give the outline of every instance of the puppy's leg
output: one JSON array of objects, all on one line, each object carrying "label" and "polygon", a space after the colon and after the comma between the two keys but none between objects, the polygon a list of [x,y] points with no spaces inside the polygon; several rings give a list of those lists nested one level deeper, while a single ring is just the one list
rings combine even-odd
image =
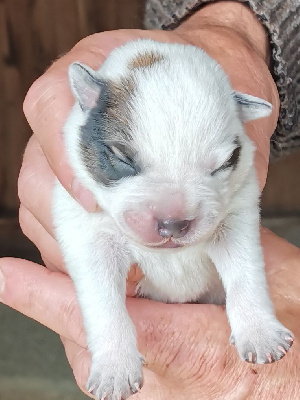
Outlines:
[{"label": "puppy's leg", "polygon": [[268,363],[282,358],[293,344],[293,334],[283,326],[275,317],[272,304],[269,297],[265,275],[262,250],[259,241],[259,229],[258,208],[252,210],[247,208],[227,217],[224,223],[225,227],[215,238],[209,250],[209,254],[221,277],[226,293],[226,309],[232,332],[231,341],[236,347],[241,358],[251,363]]},{"label": "puppy's leg", "polygon": [[75,284],[84,322],[86,332],[88,347],[92,355],[92,363],[87,388],[98,399],[117,400],[126,398],[142,386],[142,358],[137,349],[135,330],[126,310],[125,302],[126,280],[127,272],[130,265],[129,255],[126,251],[121,237],[111,231],[103,232],[103,223],[97,214],[90,214],[85,211],[61,188],[56,191],[55,221],[57,236],[62,249],[67,268]]}]

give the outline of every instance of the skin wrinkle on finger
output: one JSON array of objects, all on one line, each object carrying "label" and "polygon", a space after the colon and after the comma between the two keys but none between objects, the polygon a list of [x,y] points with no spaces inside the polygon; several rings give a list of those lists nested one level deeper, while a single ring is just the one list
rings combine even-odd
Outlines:
[{"label": "skin wrinkle on finger", "polygon": [[[20,196],[21,203],[22,207],[28,209],[49,234],[53,237],[53,224],[51,216],[51,196],[47,197],[48,190],[52,189],[47,182],[43,182],[39,179],[40,177],[40,170],[34,174],[31,174],[23,183],[19,185],[19,188],[27,183],[28,185]],[[36,191],[36,196],[32,196],[32,192]]]},{"label": "skin wrinkle on finger", "polygon": [[[40,100],[48,99],[52,98],[53,95],[55,95],[55,90],[59,87],[63,85],[65,85],[65,80],[62,76],[62,78],[58,79],[55,80],[55,85],[48,85],[48,87],[44,85],[45,84],[39,86],[44,89],[42,90],[44,91],[37,90],[37,93],[39,93],[38,97],[33,101],[32,102],[31,106],[33,110],[37,108],[37,105],[42,101]],[[42,118],[44,116],[42,115],[38,115],[38,117]],[[47,111],[47,108],[44,110]],[[39,85],[39,81],[37,84]],[[39,80],[41,79],[40,77]]]},{"label": "skin wrinkle on finger", "polygon": [[[49,70],[45,72],[45,74],[38,78],[31,87],[26,95],[23,105],[23,109],[28,122],[35,134],[39,134],[34,129],[37,124],[44,121],[44,112],[47,107],[49,100],[56,96],[56,92],[60,92],[56,89],[60,88],[62,93],[66,91],[66,96],[65,102],[69,97],[68,105],[69,109],[71,106],[73,101],[72,100],[71,92],[67,82],[66,70],[64,71],[58,71],[57,68],[55,74],[50,74]],[[60,107],[56,109],[60,110]],[[46,123],[48,120],[46,118]]]},{"label": "skin wrinkle on finger", "polygon": [[249,372],[246,376],[240,377],[240,379],[236,379],[235,385],[230,393],[226,394],[221,397],[222,400],[233,400],[231,399],[243,400],[250,399],[248,398],[252,395],[254,388],[255,383],[256,385],[257,375]]},{"label": "skin wrinkle on finger", "polygon": [[25,235],[27,237],[33,242],[40,252],[43,259],[47,259],[53,267],[51,269],[55,268],[57,271],[61,271],[67,273],[64,264],[60,250],[58,245],[56,241],[44,228],[33,215],[30,211],[29,211],[21,204],[19,211],[19,220],[22,231]]},{"label": "skin wrinkle on finger", "polygon": [[59,336],[62,342],[65,349],[66,355],[69,362],[72,367],[73,372],[76,382],[82,391],[88,396],[93,398],[90,393],[87,392],[85,386],[88,377],[89,369],[91,361],[91,357],[88,351],[77,344],[62,336]]},{"label": "skin wrinkle on finger", "polygon": [[58,272],[62,270],[61,268],[56,268],[58,267],[51,262],[44,256],[41,255],[42,260],[44,264],[47,269],[53,272]]},{"label": "skin wrinkle on finger", "polygon": [[[32,136],[27,146],[24,154],[23,161],[18,181],[18,194],[20,199],[21,205],[30,211],[51,236],[53,236],[53,229],[51,208],[52,188],[55,177],[35,137]],[[42,187],[41,191],[36,189]]]},{"label": "skin wrinkle on finger", "polygon": [[[18,181],[18,193],[21,204],[21,207],[26,208],[52,237],[54,236],[53,231],[53,226],[51,208],[52,188],[54,180],[54,176],[47,163],[44,163],[45,158],[41,157],[36,160],[34,158],[37,152],[34,152],[32,158],[30,158],[31,154],[25,155],[26,159],[23,164]],[[26,230],[31,229],[23,224],[23,229]]]},{"label": "skin wrinkle on finger", "polygon": [[256,171],[259,182],[259,186],[261,193],[266,183],[267,178],[268,170],[269,159],[266,159],[266,158],[261,152],[257,151],[255,153],[255,161]]}]

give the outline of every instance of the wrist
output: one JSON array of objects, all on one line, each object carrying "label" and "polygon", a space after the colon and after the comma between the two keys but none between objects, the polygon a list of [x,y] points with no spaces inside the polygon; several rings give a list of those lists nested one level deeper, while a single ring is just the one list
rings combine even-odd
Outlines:
[{"label": "wrist", "polygon": [[208,30],[217,35],[222,32],[227,32],[228,35],[237,36],[243,43],[254,50],[265,62],[268,66],[270,59],[270,48],[268,35],[265,29],[258,19],[250,9],[249,7],[237,1],[217,1],[219,2],[210,3],[204,6],[176,29],[177,33],[188,35],[194,35],[199,28]]}]

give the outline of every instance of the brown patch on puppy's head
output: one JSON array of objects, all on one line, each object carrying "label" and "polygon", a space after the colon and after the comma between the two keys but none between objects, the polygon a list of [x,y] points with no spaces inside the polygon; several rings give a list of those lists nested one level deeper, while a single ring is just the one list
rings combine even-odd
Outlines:
[{"label": "brown patch on puppy's head", "polygon": [[133,77],[129,77],[127,78],[123,78],[119,83],[112,82],[108,82],[108,90],[106,100],[106,105],[105,112],[107,117],[109,118],[111,127],[108,136],[118,136],[119,133],[126,134],[127,140],[130,136],[130,127],[132,123],[131,112],[131,107],[132,101],[134,97],[136,88],[135,83]]},{"label": "brown patch on puppy's head", "polygon": [[155,53],[152,50],[151,52],[147,52],[139,54],[139,55],[130,61],[129,66],[130,69],[135,69],[146,68],[154,65],[154,64],[159,62],[163,60],[163,56],[161,54]]}]

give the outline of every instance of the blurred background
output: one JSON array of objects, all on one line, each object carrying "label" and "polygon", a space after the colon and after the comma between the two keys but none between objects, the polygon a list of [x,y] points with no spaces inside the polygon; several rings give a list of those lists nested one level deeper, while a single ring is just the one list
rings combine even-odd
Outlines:
[{"label": "blurred background", "polygon": [[[25,258],[42,263],[37,250],[22,234],[18,225],[18,216],[17,179],[23,152],[31,133],[22,111],[22,104],[26,93],[33,81],[58,57],[66,52],[82,38],[93,33],[113,29],[142,27],[144,0],[0,0],[0,194],[0,257],[9,256]],[[33,400],[37,399],[50,400],[87,399],[80,392],[73,381],[72,373],[66,361],[63,349],[57,336],[45,328],[2,305],[0,309],[0,400]],[[300,149],[294,153],[271,164],[267,184],[262,197],[262,208],[263,224],[296,245],[300,246]]]}]

